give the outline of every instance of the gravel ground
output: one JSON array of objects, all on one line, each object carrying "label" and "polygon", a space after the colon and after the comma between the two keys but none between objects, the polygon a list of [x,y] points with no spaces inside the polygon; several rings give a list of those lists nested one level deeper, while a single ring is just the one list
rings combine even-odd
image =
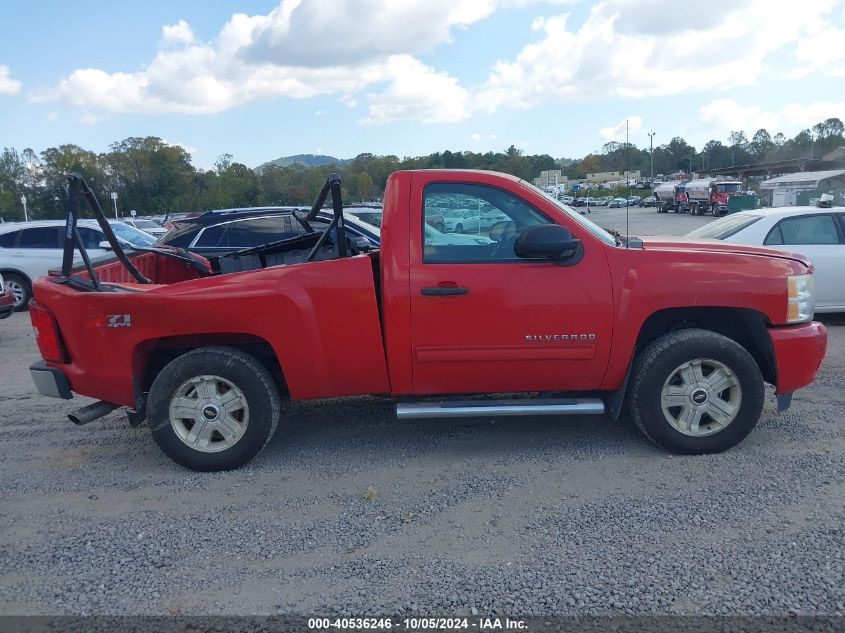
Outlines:
[{"label": "gravel ground", "polygon": [[[583,613],[686,614],[843,614],[845,600],[845,318],[828,318],[829,352],[816,384],[797,393],[791,411],[776,416],[771,391],[759,426],[741,446],[718,456],[671,457],[642,440],[634,430],[603,417],[395,421],[390,401],[372,398],[291,404],[281,430],[257,460],[235,473],[195,474],[173,464],[158,451],[145,427],[131,430],[119,412],[79,429],[68,422],[63,414],[86,401],[68,403],[35,395],[26,368],[38,356],[27,314],[0,321],[0,447],[0,614],[255,614],[300,613],[453,615],[477,613],[517,616]],[[633,234],[648,234],[657,214],[643,210],[631,225]],[[703,219],[660,215],[658,224]],[[603,227],[619,215],[606,209]],[[370,485],[379,493],[374,500],[364,498]]]}]

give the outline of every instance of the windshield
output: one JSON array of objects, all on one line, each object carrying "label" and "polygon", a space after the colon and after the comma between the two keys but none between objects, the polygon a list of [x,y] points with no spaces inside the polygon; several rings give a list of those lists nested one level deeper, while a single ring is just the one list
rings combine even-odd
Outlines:
[{"label": "windshield", "polygon": [[694,230],[686,234],[687,236],[702,239],[725,239],[737,233],[761,219],[761,216],[750,214],[740,214],[730,215]]},{"label": "windshield", "polygon": [[606,243],[613,246],[617,246],[617,241],[612,235],[602,228],[598,226],[571,208],[552,197],[533,185],[526,182],[524,184],[538,192],[552,202],[555,206],[566,214],[570,218],[587,230],[592,234]]},{"label": "windshield", "polygon": [[136,246],[151,246],[156,240],[156,238],[140,230],[123,223],[111,222],[110,225],[115,234],[120,238]]},{"label": "windshield", "polygon": [[717,185],[717,191],[721,193],[728,193],[739,192],[741,185],[741,183],[727,183],[725,184],[721,184]]}]

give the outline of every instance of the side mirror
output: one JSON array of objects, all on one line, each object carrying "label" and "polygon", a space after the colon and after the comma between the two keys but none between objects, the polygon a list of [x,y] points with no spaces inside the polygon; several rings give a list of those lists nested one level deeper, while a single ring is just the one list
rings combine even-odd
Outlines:
[{"label": "side mirror", "polygon": [[359,236],[355,238],[353,243],[356,250],[361,253],[369,252],[373,249],[373,245],[371,241],[363,236]]},{"label": "side mirror", "polygon": [[583,248],[580,240],[573,238],[569,230],[562,226],[555,224],[544,224],[530,227],[524,230],[518,237],[514,246],[514,252],[518,257],[536,259],[551,259],[562,265],[570,265],[578,262],[583,254]]},{"label": "side mirror", "polygon": [[101,249],[107,250],[111,250],[111,246],[109,242],[105,240],[102,240],[97,246]]}]

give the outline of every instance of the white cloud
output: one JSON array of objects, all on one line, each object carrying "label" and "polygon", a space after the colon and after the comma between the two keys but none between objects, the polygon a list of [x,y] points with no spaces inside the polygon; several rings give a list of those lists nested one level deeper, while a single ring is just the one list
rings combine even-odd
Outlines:
[{"label": "white cloud", "polygon": [[99,116],[87,111],[80,116],[78,120],[83,123],[91,126],[95,125],[102,120]]},{"label": "white cloud", "polygon": [[[302,98],[339,93],[350,108],[357,104],[355,94],[374,84],[391,82],[380,94],[384,102],[371,100],[366,122],[381,122],[397,116],[418,116],[427,121],[449,121],[460,117],[461,105],[440,104],[436,98],[415,92],[409,78],[397,75],[398,68],[421,73],[420,82],[447,90],[452,97],[461,93],[454,78],[429,68],[411,56],[451,40],[453,30],[467,27],[491,14],[500,0],[428,0],[416,3],[387,0],[284,0],[267,15],[234,14],[212,42],[198,42],[186,21],[163,27],[159,52],[147,66],[136,72],[108,72],[95,68],[79,68],[62,80],[55,89],[30,95],[35,102],[59,99],[77,107],[124,113],[215,113],[259,99],[277,97]],[[423,98],[424,104],[417,107],[409,101],[415,96]]]},{"label": "white cloud", "polygon": [[11,95],[18,93],[22,86],[22,82],[11,78],[11,72],[9,67],[5,65],[0,65],[0,95],[4,94]]},{"label": "white cloud", "polygon": [[387,89],[380,93],[368,94],[368,115],[359,121],[366,124],[377,124],[400,119],[415,119],[425,123],[456,122],[466,117],[469,94],[465,89],[459,86],[457,80],[446,73],[438,72],[410,56],[390,56],[387,65],[387,73],[391,80]]},{"label": "white cloud", "polygon": [[58,120],[59,116],[58,112],[52,111],[46,115],[47,120],[53,122]]},{"label": "white cloud", "polygon": [[800,2],[779,2],[775,8],[770,0],[711,0],[705,3],[667,1],[603,0],[593,6],[587,19],[577,28],[570,28],[570,13],[537,19],[532,27],[543,35],[540,39],[525,46],[512,61],[498,61],[474,101],[483,104],[482,109],[489,112],[503,106],[526,108],[548,101],[566,102],[616,98],[636,98],[710,91],[725,91],[738,86],[754,84],[765,70],[768,58],[782,48],[795,46],[825,22],[833,7],[833,0],[804,0]]},{"label": "white cloud", "polygon": [[319,117],[324,116],[327,114],[326,110],[323,109],[319,109],[314,112],[314,116],[315,116]]},{"label": "white cloud", "polygon": [[708,103],[700,109],[700,118],[708,130],[725,138],[730,131],[739,130],[747,132],[749,137],[758,129],[765,128],[773,135],[777,132],[782,132],[788,136],[792,136],[803,129],[809,128],[817,123],[835,116],[845,121],[845,101],[819,100],[804,104],[798,103],[791,103],[776,111],[768,111],[757,105],[740,105],[728,97]]},{"label": "white cloud", "polygon": [[[536,18],[532,25],[535,36],[514,58],[494,62],[486,80],[473,87],[460,85],[458,78],[420,61],[419,56],[453,40],[456,33],[490,16],[495,10],[539,4],[568,4],[569,0],[283,0],[266,15],[234,14],[211,41],[199,41],[186,21],[163,27],[158,53],[138,72],[109,72],[96,68],[79,68],[68,75],[52,90],[31,95],[35,102],[57,99],[92,112],[213,114],[260,99],[335,96],[350,109],[363,102],[368,111],[360,120],[367,125],[402,119],[433,123],[457,121],[504,107],[527,109],[543,103],[646,97],[719,91],[755,84],[766,71],[795,77],[810,73],[845,74],[845,49],[842,32],[836,25],[838,0],[806,0],[773,4],[771,0],[709,0],[705,4],[666,0],[598,0],[580,25],[567,13]],[[790,68],[769,68],[776,52],[795,65]],[[0,66],[0,93],[4,75]]]},{"label": "white cloud", "polygon": [[196,38],[191,28],[187,22],[183,20],[179,20],[178,24],[172,25],[166,25],[162,27],[162,34],[160,43],[163,47],[170,46],[186,46],[196,43]]},{"label": "white cloud", "polygon": [[626,131],[629,136],[642,130],[643,125],[643,121],[641,117],[632,115],[621,121],[615,126],[606,127],[599,129],[599,137],[605,142],[615,141],[618,142],[625,142],[626,138]]}]

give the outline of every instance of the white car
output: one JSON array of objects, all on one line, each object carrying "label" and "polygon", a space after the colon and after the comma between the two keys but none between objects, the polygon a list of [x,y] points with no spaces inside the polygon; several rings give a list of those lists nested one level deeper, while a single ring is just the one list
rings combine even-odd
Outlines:
[{"label": "white car", "polygon": [[[63,239],[64,220],[46,220],[21,223],[0,223],[0,270],[15,299],[15,310],[25,310],[31,297],[31,282],[36,278],[47,274],[50,269],[61,265],[63,254]],[[109,250],[103,247],[105,236],[95,220],[79,220],[78,232],[91,259],[109,254]],[[151,246],[156,238],[140,230],[118,221],[109,221],[110,225],[120,243],[126,246]]]},{"label": "white car", "polygon": [[153,220],[142,218],[123,218],[121,222],[145,232],[157,238],[161,237],[167,233],[168,229],[162,226]]},{"label": "white car", "polygon": [[716,239],[734,243],[767,246],[778,250],[796,253],[806,257],[814,264],[816,293],[815,311],[819,313],[834,312],[845,312],[845,283],[841,280],[845,269],[845,207],[823,208],[811,206],[798,206],[744,211],[726,216],[691,232],[686,236],[701,239]]},{"label": "white car", "polygon": [[446,213],[444,217],[444,227],[446,232],[464,233],[469,232],[477,233],[480,232],[480,222],[481,212],[476,209],[458,209]]},{"label": "white car", "polygon": [[493,243],[493,240],[483,235],[467,235],[455,233],[444,234],[427,223],[424,224],[425,244],[431,246],[462,245],[468,245],[477,244],[488,245]]}]

